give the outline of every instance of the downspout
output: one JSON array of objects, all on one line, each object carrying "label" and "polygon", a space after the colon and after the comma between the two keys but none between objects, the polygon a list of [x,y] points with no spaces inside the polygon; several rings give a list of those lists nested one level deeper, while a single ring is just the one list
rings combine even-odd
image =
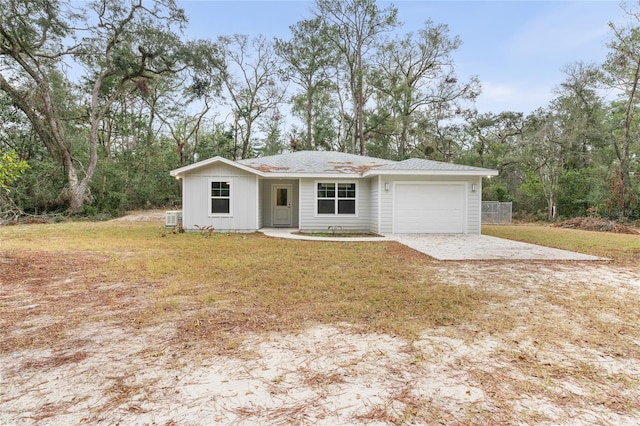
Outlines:
[{"label": "downspout", "polygon": [[378,188],[377,195],[378,199],[377,208],[377,229],[376,233],[381,235],[381,217],[382,195],[382,190],[383,186],[382,181],[382,176],[378,174]]},{"label": "downspout", "polygon": [[262,228],[261,219],[260,221],[261,216],[262,204],[261,206],[260,200],[260,196],[261,190],[260,185],[261,183],[258,175],[255,175],[256,185],[256,218],[256,231]]},{"label": "downspout", "polygon": [[298,206],[298,230],[302,230],[302,214],[301,216],[300,211],[302,204],[302,187],[301,189],[302,182],[302,178],[298,178],[298,199],[299,197]]},{"label": "downspout", "polygon": [[482,177],[477,177],[478,183],[478,195],[479,199],[478,201],[479,227],[478,234],[482,234],[482,196],[483,192],[482,181],[483,181]]}]

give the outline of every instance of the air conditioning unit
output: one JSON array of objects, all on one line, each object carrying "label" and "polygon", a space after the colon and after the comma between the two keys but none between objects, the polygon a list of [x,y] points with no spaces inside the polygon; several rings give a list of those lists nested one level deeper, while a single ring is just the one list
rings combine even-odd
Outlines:
[{"label": "air conditioning unit", "polygon": [[168,227],[175,227],[179,225],[182,225],[182,211],[166,211],[166,217],[165,226]]}]

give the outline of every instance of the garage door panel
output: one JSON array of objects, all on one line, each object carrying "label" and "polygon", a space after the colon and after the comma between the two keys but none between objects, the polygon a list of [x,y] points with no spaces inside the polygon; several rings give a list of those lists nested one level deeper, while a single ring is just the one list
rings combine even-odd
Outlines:
[{"label": "garage door panel", "polygon": [[463,233],[465,218],[464,186],[457,184],[402,184],[395,187],[394,220],[394,232],[399,233]]}]

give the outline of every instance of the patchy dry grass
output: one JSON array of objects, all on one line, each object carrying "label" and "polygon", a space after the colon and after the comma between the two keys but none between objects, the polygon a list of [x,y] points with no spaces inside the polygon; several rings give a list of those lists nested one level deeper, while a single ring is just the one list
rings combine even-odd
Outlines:
[{"label": "patchy dry grass", "polygon": [[[150,223],[123,223],[111,222],[15,227],[4,229],[8,249],[15,253],[28,249],[29,256],[12,255],[11,264],[23,264],[22,268],[16,270],[13,279],[42,280],[60,272],[78,270],[78,264],[86,265],[82,275],[94,281],[120,281],[134,292],[153,289],[153,295],[145,301],[148,308],[138,310],[135,319],[139,324],[152,325],[180,317],[180,338],[221,341],[221,335],[238,331],[268,331],[295,330],[310,324],[347,322],[370,330],[412,338],[425,328],[471,321],[483,314],[483,307],[501,301],[501,296],[492,292],[459,286],[451,288],[448,284],[417,274],[424,264],[432,262],[429,258],[396,243],[323,243],[266,238],[261,234],[215,234],[209,239],[196,234],[170,234]],[[40,253],[33,250],[33,242],[38,239],[48,242]],[[29,265],[45,263],[31,272]],[[103,304],[110,305],[112,300],[101,300]],[[100,258],[99,267],[91,259]],[[46,269],[44,277],[37,273]]]},{"label": "patchy dry grass", "polygon": [[[0,381],[0,412],[12,413],[25,425],[44,420],[61,423],[105,423],[208,424],[213,422],[348,423],[412,424],[417,423],[469,424],[541,423],[636,424],[640,418],[640,315],[637,310],[640,294],[637,237],[540,227],[492,227],[484,230],[493,235],[521,231],[517,239],[614,258],[614,263],[534,262],[439,262],[394,242],[344,243],[271,239],[258,234],[172,234],[152,222],[104,222],[0,227]],[[11,417],[0,414],[0,423]]]}]

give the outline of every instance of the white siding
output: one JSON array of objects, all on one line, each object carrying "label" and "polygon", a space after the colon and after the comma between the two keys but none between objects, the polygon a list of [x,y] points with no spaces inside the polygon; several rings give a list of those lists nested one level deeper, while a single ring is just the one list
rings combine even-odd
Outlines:
[{"label": "white siding", "polygon": [[[385,234],[389,234],[393,232],[393,222],[394,182],[463,182],[466,186],[466,233],[471,234],[480,234],[481,206],[481,198],[482,190],[480,177],[452,177],[432,176],[428,177],[410,176],[382,176],[380,187],[384,188],[386,182],[390,184],[390,191],[381,190],[380,223],[380,233]],[[476,183],[476,191],[472,192],[471,185]]]},{"label": "white siding", "polygon": [[369,230],[375,233],[379,233],[379,198],[380,196],[379,191],[381,190],[380,185],[380,177],[376,177],[371,179],[370,195],[371,205],[371,209],[369,226]]},{"label": "white siding", "polygon": [[[388,234],[392,233],[393,202],[393,186],[394,176],[382,176],[380,185],[383,189],[380,193],[380,199],[379,214],[380,220],[378,233],[383,234]],[[390,189],[387,192],[386,185],[389,184]]]},{"label": "white siding", "polygon": [[260,180],[258,176],[255,176],[255,180],[256,182],[255,184],[258,189],[256,194],[257,212],[256,210],[257,222],[257,229],[261,229],[264,225],[263,216],[263,207],[261,201],[261,195],[262,195],[260,187]]},{"label": "white siding", "polygon": [[[185,175],[183,183],[183,226],[190,231],[198,228],[196,227],[212,226],[218,231],[252,232],[258,229],[257,217],[258,181],[255,175],[225,164],[218,163],[205,168],[196,170]],[[210,191],[209,184],[210,180],[232,181],[231,208],[233,214],[229,217],[216,217],[209,215],[209,203]]]},{"label": "white siding", "polygon": [[[466,230],[467,234],[479,234],[481,230],[481,177],[454,177],[434,176],[428,177],[395,175],[391,176],[378,176],[362,179],[319,179],[315,178],[291,179],[261,179],[254,174],[223,163],[215,163],[212,165],[187,172],[182,181],[183,195],[183,227],[192,230],[198,227],[212,226],[218,231],[253,232],[263,226],[267,227],[272,226],[271,214],[272,210],[272,184],[292,184],[292,227],[298,227],[304,231],[327,231],[331,226],[341,227],[343,231],[352,232],[370,231],[384,234],[393,232],[394,182],[457,182],[465,185],[465,210]],[[316,186],[317,182],[356,182],[357,200],[356,215],[316,215]],[[209,214],[210,180],[232,181],[232,215],[228,217],[216,217]],[[472,191],[472,184],[476,184],[476,191]],[[385,189],[388,182],[389,190]]]},{"label": "white siding", "polygon": [[[300,179],[300,210],[299,227],[301,231],[308,232],[325,232],[332,226],[339,226],[344,232],[369,232],[371,228],[372,202],[371,201],[371,179],[360,179],[350,180],[328,179]],[[356,215],[316,215],[316,182],[356,182],[356,196],[357,200]]]},{"label": "white siding", "polygon": [[[468,193],[467,208],[468,212],[467,229],[467,234],[480,234],[481,232],[482,185],[482,178],[480,177],[470,178],[468,182]],[[472,193],[471,187],[472,183],[476,185],[476,191]]]}]

